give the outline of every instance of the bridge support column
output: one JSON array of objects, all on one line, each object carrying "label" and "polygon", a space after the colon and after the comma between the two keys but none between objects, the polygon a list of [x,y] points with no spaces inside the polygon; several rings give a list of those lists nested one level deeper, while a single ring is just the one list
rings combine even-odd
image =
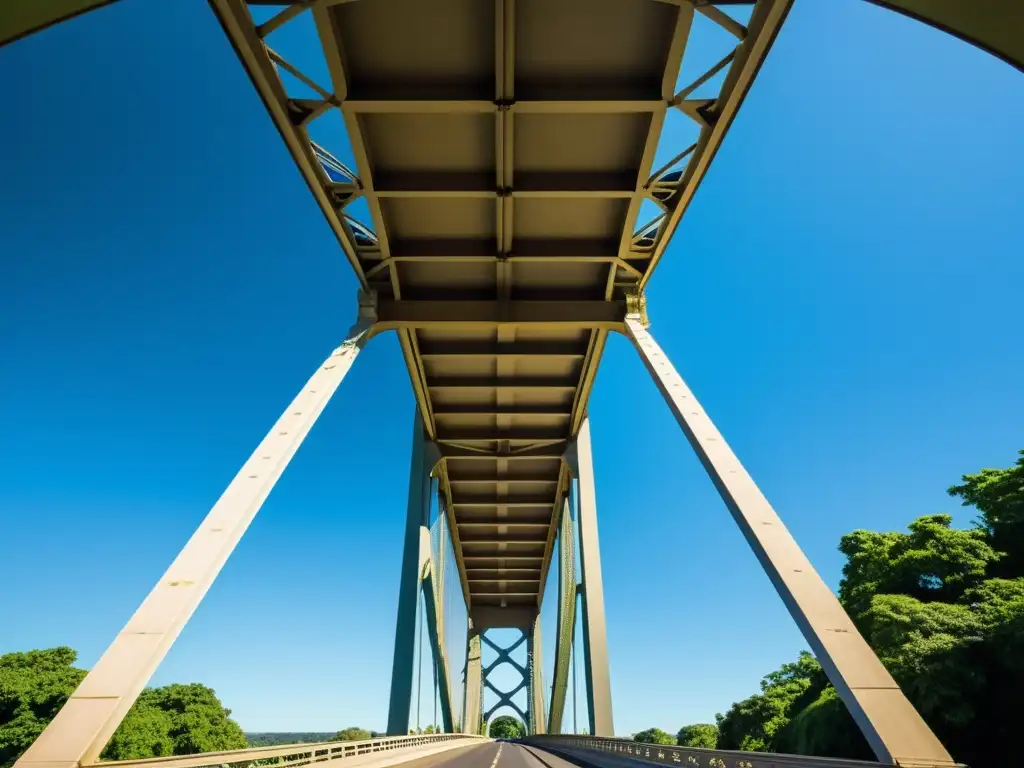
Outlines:
[{"label": "bridge support column", "polygon": [[954,766],[952,758],[905,696],[854,625],[829,587],[825,584],[651,335],[647,332],[642,303],[637,302],[637,313],[626,315],[626,332],[744,535],[823,668],[880,761],[903,765]]},{"label": "bridge support column", "polygon": [[575,570],[575,530],[569,498],[564,501],[558,537],[559,556],[558,569],[558,588],[557,629],[554,670],[548,715],[547,730],[548,734],[561,734],[565,704],[570,674],[571,657],[575,633],[577,593],[577,582]]},{"label": "bridge support column", "polygon": [[527,725],[529,735],[543,734],[547,732],[547,719],[545,709],[543,678],[541,626],[540,613],[539,611],[532,621],[527,643],[528,667],[530,677],[528,690],[529,700],[529,721]]},{"label": "bridge support column", "polygon": [[580,552],[583,655],[591,735],[614,737],[606,624],[597,522],[596,495],[592,458],[589,416],[584,419],[576,438],[565,455],[570,470],[577,479],[577,518]]},{"label": "bridge support column", "polygon": [[[418,617],[418,599],[425,570],[431,557],[429,523],[431,503],[434,493],[434,481],[430,474],[441,456],[436,444],[428,439],[424,423],[417,408],[415,413],[408,500],[394,650],[392,678],[387,731],[389,735],[404,735],[408,733],[413,683],[414,660],[416,656],[416,628]],[[426,599],[432,600],[432,595],[424,594]]]},{"label": "bridge support column", "polygon": [[482,677],[481,644],[480,633],[475,629],[471,617],[468,622],[467,651],[465,673],[462,732],[467,734],[480,735],[482,727]]},{"label": "bridge support column", "polygon": [[317,370],[249,458],[145,600],[48,726],[16,763],[19,768],[76,768],[82,763],[94,763],[188,621],[355,360],[371,334],[373,319],[369,303],[361,307],[361,319],[350,330],[347,338]]}]

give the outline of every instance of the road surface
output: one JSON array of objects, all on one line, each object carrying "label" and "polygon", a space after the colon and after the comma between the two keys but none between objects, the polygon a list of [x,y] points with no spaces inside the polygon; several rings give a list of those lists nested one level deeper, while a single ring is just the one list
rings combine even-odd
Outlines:
[{"label": "road surface", "polygon": [[401,763],[399,768],[578,768],[573,764],[540,749],[506,742],[490,742],[451,750]]}]

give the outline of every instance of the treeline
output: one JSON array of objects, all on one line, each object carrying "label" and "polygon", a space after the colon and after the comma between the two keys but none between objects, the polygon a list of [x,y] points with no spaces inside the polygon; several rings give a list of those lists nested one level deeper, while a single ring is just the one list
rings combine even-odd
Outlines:
[{"label": "treeline", "polygon": [[[1016,727],[1024,683],[1024,450],[1013,466],[963,476],[961,483],[948,489],[949,494],[980,514],[971,528],[953,529],[950,515],[919,516],[904,532],[855,531],[841,538],[839,549],[846,557],[838,599],[907,696],[956,759],[977,768],[1018,764]],[[633,735],[637,741],[697,747],[872,759],[871,751],[816,660],[807,652],[762,678],[759,691],[716,716],[716,723],[685,726],[675,736],[655,728]]]},{"label": "treeline", "polygon": [[359,741],[384,736],[385,734],[367,730],[359,727],[349,727],[336,732],[261,732],[245,733],[249,747],[275,746],[310,743],[316,743],[336,741]]},{"label": "treeline", "polygon": [[333,738],[335,732],[247,732],[245,736],[249,747],[261,747],[324,742]]}]

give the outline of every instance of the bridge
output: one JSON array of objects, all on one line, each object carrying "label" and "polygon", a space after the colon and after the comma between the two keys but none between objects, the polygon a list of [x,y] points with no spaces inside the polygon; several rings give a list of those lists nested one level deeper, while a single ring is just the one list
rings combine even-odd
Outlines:
[{"label": "bridge", "polygon": [[[759,0],[737,15],[732,0],[309,0],[285,3],[210,0],[210,5],[360,284],[350,330],[289,404],[160,580],[46,730],[17,763],[18,768],[75,768],[97,764],[101,752],[190,617],[364,346],[385,331],[397,334],[416,401],[387,738],[133,761],[118,765],[302,765],[343,760],[349,765],[463,766],[524,764],[616,766],[646,762],[737,768],[870,765],[862,762],[644,745],[614,737],[588,398],[609,333],[629,338],[765,571],[881,764],[934,768],[956,765],[872,651],[650,333],[644,292],[785,20],[792,0]],[[1024,6],[1008,0],[961,3],[878,0],[884,6],[950,32],[1024,70]],[[408,736],[420,605],[425,611],[444,734]],[[0,17],[0,45],[108,3],[95,0],[53,0],[6,9]],[[270,45],[269,35],[300,18],[312,19],[330,78],[320,82]],[[698,14],[733,37],[725,57],[690,82],[679,82],[680,65]],[[581,660],[590,735],[562,734],[571,666]],[[541,673],[540,609],[546,594],[559,601],[555,658],[549,698]],[[516,709],[528,728],[524,744],[496,744],[484,736],[487,721],[499,705]],[[697,140],[654,162],[666,119],[676,111],[696,125]],[[325,117],[344,120],[355,167],[311,137],[311,125]],[[519,630],[526,664],[487,636],[491,629]],[[500,691],[488,677],[504,661],[522,677],[513,691]],[[465,627],[445,626],[452,601],[464,609]],[[498,694],[498,705],[484,712],[484,688]],[[494,664],[482,665],[485,645],[496,653]],[[511,698],[524,689],[525,709]]]}]

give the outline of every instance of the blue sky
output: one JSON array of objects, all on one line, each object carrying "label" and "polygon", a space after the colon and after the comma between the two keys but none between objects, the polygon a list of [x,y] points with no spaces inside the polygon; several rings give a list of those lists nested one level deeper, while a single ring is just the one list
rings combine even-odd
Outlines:
[{"label": "blue sky", "polygon": [[[0,50],[0,82],[6,107],[0,126],[0,446],[0,554],[9,578],[0,595],[0,652],[67,644],[90,666],[137,606],[274,419],[347,328],[354,314],[355,280],[206,3],[126,1]],[[1024,443],[1024,369],[1019,334],[1024,262],[1024,76],[978,50],[865,2],[798,2],[648,291],[654,333],[830,585],[840,578],[839,536],[855,528],[897,529],[919,514],[952,510],[961,524],[972,518],[943,493],[963,472],[1010,464]],[[247,730],[329,730],[353,724],[382,729],[386,719],[413,401],[396,341],[390,335],[371,342],[153,680],[211,684]],[[760,676],[795,656],[804,644],[627,343],[610,342],[591,403],[617,732],[706,721],[755,689]]]}]

